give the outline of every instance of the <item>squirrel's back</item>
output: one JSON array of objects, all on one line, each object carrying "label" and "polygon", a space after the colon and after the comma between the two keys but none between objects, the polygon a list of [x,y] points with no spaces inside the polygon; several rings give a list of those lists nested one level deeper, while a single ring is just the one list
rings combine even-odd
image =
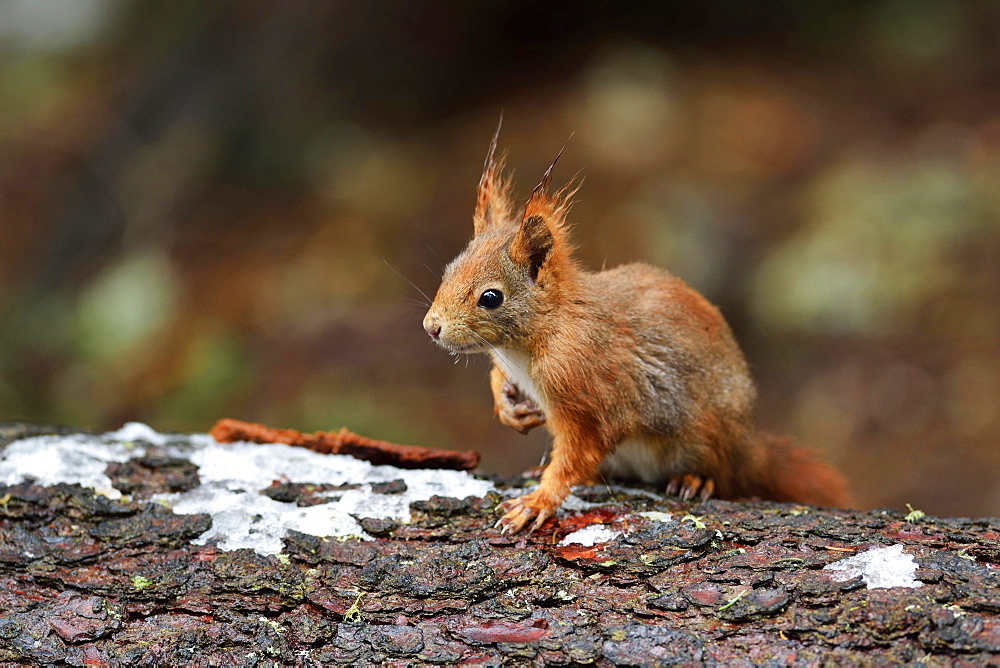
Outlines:
[{"label": "squirrel's back", "polygon": [[[756,393],[746,361],[729,327],[718,309],[682,280],[667,271],[642,263],[633,263],[598,272],[587,274],[587,285],[595,305],[600,305],[616,328],[620,345],[628,351],[628,360],[634,363],[633,375],[643,395],[651,421],[646,427],[654,431],[677,431],[682,422],[695,419],[702,410],[711,409],[737,420],[751,420]],[[676,416],[658,414],[668,396],[680,399],[670,412],[680,409],[684,414]]]}]

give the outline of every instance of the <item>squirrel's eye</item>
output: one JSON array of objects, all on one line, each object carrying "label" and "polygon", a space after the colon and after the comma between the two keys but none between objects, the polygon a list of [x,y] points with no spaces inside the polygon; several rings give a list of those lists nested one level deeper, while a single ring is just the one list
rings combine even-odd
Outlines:
[{"label": "squirrel's eye", "polygon": [[499,290],[493,289],[488,289],[481,294],[478,301],[478,306],[488,309],[494,309],[500,306],[503,301],[503,294]]}]

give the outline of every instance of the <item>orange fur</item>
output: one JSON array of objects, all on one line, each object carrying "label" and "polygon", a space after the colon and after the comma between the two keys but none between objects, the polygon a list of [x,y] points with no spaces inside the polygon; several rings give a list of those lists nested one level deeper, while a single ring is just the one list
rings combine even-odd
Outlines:
[{"label": "orange fur", "polygon": [[[630,264],[599,272],[582,271],[573,258],[566,220],[575,188],[572,183],[550,195],[551,166],[516,217],[501,162],[494,159],[497,138],[494,134],[480,183],[474,220],[476,236],[448,268],[423,326],[439,344],[454,353],[487,353],[492,357],[491,386],[499,421],[523,433],[543,423],[553,438],[551,458],[536,491],[504,504],[500,525],[515,532],[533,521],[536,527],[550,517],[574,485],[593,482],[603,474],[663,481],[684,480],[683,489],[730,498],[753,496],[775,500],[835,505],[848,503],[845,484],[836,471],[785,441],[760,436],[753,420],[755,390],[745,359],[720,312],[702,296],[673,275],[645,264]],[[485,298],[502,294],[501,304]]]}]

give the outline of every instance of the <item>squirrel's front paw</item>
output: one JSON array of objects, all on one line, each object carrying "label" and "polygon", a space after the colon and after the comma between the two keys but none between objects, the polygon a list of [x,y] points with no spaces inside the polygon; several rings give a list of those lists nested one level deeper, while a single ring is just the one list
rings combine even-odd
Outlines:
[{"label": "squirrel's front paw", "polygon": [[496,402],[496,412],[501,423],[514,429],[522,434],[526,434],[532,429],[545,423],[546,419],[545,415],[541,408],[532,401],[521,394],[515,386],[509,383],[505,383],[501,395]]},{"label": "squirrel's front paw", "polygon": [[552,516],[559,505],[559,501],[553,500],[547,495],[542,495],[537,491],[504,502],[498,506],[498,510],[505,513],[496,524],[503,534],[520,532],[530,520],[535,519],[530,531],[536,530]]}]

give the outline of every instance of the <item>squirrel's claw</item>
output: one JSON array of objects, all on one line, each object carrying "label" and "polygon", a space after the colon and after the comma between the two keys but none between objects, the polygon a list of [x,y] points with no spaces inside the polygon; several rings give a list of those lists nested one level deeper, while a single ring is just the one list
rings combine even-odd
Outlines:
[{"label": "squirrel's claw", "polygon": [[711,498],[715,490],[715,483],[711,478],[703,477],[699,475],[689,474],[674,476],[669,479],[666,489],[666,493],[671,496],[678,496],[684,500],[689,500],[697,496],[703,501]]},{"label": "squirrel's claw", "polygon": [[497,522],[495,526],[500,529],[502,534],[520,532],[533,518],[534,520],[529,533],[539,529],[554,513],[554,508],[542,502],[533,493],[503,502],[498,506],[498,510],[505,513]]}]

